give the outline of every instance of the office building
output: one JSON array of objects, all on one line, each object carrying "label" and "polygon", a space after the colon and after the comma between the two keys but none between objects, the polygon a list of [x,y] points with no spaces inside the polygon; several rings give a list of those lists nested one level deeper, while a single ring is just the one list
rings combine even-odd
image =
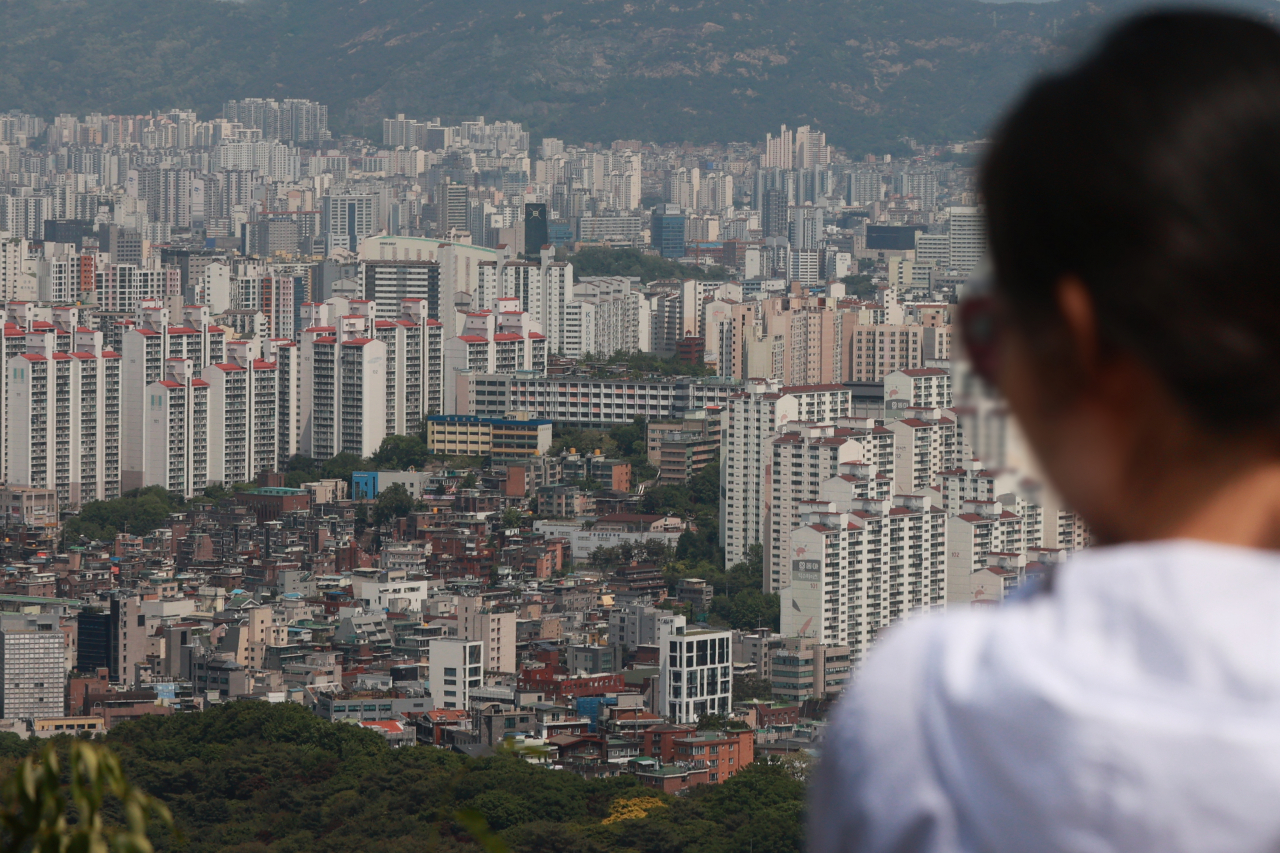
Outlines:
[{"label": "office building", "polygon": [[677,628],[684,629],[687,620],[684,615],[665,610],[661,610],[648,604],[624,604],[609,612],[609,638],[611,644],[633,650],[641,646],[658,646],[664,635],[675,634]]},{"label": "office building", "polygon": [[59,627],[58,617],[46,615],[5,614],[0,617],[0,718],[11,720],[34,720],[65,716],[66,678],[64,636]]},{"label": "office building", "polygon": [[549,420],[521,419],[522,413],[514,413],[512,418],[482,418],[465,415],[431,415],[426,418],[426,444],[432,453],[453,456],[491,456],[497,459],[513,460],[544,455],[551,447],[553,422]]},{"label": "office building", "polygon": [[468,231],[470,226],[470,200],[467,186],[446,180],[436,188],[436,236],[447,237],[454,231]]},{"label": "office building", "polygon": [[540,255],[542,248],[550,243],[548,232],[548,214],[547,205],[543,203],[527,203],[524,206],[524,253],[526,257],[536,257]]},{"label": "office building", "polygon": [[709,714],[727,715],[732,707],[732,632],[691,628],[676,625],[660,637],[660,671],[659,696],[655,707],[674,724],[696,723]]},{"label": "office building", "polygon": [[378,225],[375,207],[377,199],[371,195],[339,195],[321,197],[321,233],[325,242],[325,251],[328,256],[339,249],[354,253],[358,251],[363,240],[378,231]]},{"label": "office building", "polygon": [[406,299],[420,300],[424,303],[428,317],[433,318],[438,324],[442,308],[451,309],[451,304],[442,302],[439,262],[405,259],[390,261],[366,261],[361,264],[363,297],[379,305],[379,319],[386,320],[397,319],[401,302]]},{"label": "office building", "polygon": [[657,205],[652,215],[651,224],[651,246],[656,249],[663,258],[678,259],[685,256],[685,217],[679,205],[673,204]]}]

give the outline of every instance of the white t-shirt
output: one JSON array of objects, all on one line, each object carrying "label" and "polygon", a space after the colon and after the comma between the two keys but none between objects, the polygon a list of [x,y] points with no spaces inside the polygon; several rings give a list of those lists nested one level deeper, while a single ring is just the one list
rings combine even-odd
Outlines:
[{"label": "white t-shirt", "polygon": [[950,611],[940,618],[922,618],[890,630],[838,706],[811,789],[808,853],[867,851],[1078,851],[1082,853],[1228,853],[1280,850],[1280,554],[1184,540],[1093,549],[1075,556],[1057,572],[1052,590],[999,608]]}]

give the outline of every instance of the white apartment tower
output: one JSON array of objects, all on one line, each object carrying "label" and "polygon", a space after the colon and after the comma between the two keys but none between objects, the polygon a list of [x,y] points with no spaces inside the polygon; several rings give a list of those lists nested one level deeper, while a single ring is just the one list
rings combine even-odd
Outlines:
[{"label": "white apartment tower", "polygon": [[277,376],[276,380],[277,420],[278,431],[277,446],[279,465],[277,470],[284,470],[289,460],[300,452],[299,438],[302,418],[301,407],[301,368],[300,364],[301,350],[293,340],[273,338],[263,342],[263,358],[276,364]]},{"label": "white apartment tower", "polygon": [[567,307],[574,297],[573,270],[570,264],[554,261],[554,250],[544,249],[539,262],[517,261],[506,263],[498,270],[499,282],[499,298],[517,299],[518,309],[531,315],[548,339],[551,353],[562,352],[564,345],[564,332]]},{"label": "white apartment tower", "polygon": [[120,478],[125,491],[143,486],[147,464],[142,420],[147,412],[146,395],[148,386],[166,379],[166,365],[170,359],[189,360],[197,374],[206,366],[226,361],[225,332],[213,323],[207,306],[184,306],[179,317],[171,317],[171,312],[158,300],[143,300],[136,306],[134,316],[113,326],[108,332],[107,346],[120,354],[121,433],[122,453]]},{"label": "white apartment tower", "polygon": [[865,461],[866,454],[861,442],[851,429],[831,425],[793,422],[779,427],[780,432],[772,440],[772,468],[770,509],[767,520],[769,534],[764,545],[764,587],[766,592],[776,593],[791,584],[790,535],[807,503],[819,499],[822,484],[837,475],[845,463]]},{"label": "white apartment tower", "polygon": [[336,327],[317,327],[304,331],[302,343],[302,420],[301,440],[302,454],[325,460],[344,451],[361,457],[372,456],[386,436],[386,344],[367,336],[367,317],[344,317]]},{"label": "white apartment tower", "polygon": [[166,361],[166,377],[147,386],[145,415],[142,420],[144,456],[144,485],[161,485],[171,492],[190,498],[203,491],[208,482],[209,384],[196,376],[193,364],[190,359],[171,359]]},{"label": "white apartment tower", "polygon": [[952,207],[948,209],[950,226],[949,238],[950,254],[950,268],[960,272],[968,272],[973,270],[986,252],[987,245],[985,219],[982,209],[978,207]]},{"label": "white apartment tower", "polygon": [[443,343],[443,369],[447,385],[446,394],[453,395],[454,370],[467,369],[477,373],[496,373],[509,374],[518,371],[531,371],[545,375],[547,360],[548,340],[532,315],[520,309],[515,299],[498,299],[496,312],[472,312],[463,316],[461,334]]},{"label": "white apartment tower", "polygon": [[783,387],[769,380],[748,379],[742,392],[730,396],[722,451],[721,502],[721,534],[728,567],[745,559],[750,545],[765,543],[772,494],[771,479],[773,456],[772,441],[779,427],[794,421],[822,423],[851,415],[851,391],[840,384]]},{"label": "white apartment tower", "polygon": [[255,341],[235,341],[228,345],[228,361],[201,369],[200,376],[208,385],[209,436],[208,479],[211,483],[250,482],[261,472],[275,470],[278,464],[277,377],[276,363],[257,358]]},{"label": "white apartment tower", "polygon": [[801,517],[801,524],[791,534],[792,583],[781,591],[781,632],[786,636],[808,637],[824,645],[848,645],[853,661],[860,661],[884,627],[913,614],[944,608],[947,600],[947,520],[942,508],[932,506],[930,496],[899,495],[890,500],[843,498]]},{"label": "white apartment tower", "polygon": [[[428,316],[429,304],[423,299],[404,299],[396,320],[377,319],[382,313],[374,301],[334,298],[323,303],[302,305],[303,331],[298,352],[298,407],[297,452],[324,459],[345,451],[370,456],[388,434],[413,434],[421,430],[424,415],[441,412],[444,380],[442,339],[444,324]],[[336,419],[345,406],[347,421],[343,425]],[[335,372],[345,357],[347,373]],[[382,383],[381,395],[372,390],[378,381]]]},{"label": "white apartment tower", "polygon": [[55,351],[56,335],[47,330],[26,335],[26,352],[10,359],[6,368],[7,443],[10,448],[25,448],[9,455],[8,483],[55,489],[60,503],[76,506],[85,501],[111,499],[120,495],[121,394],[119,357],[101,350],[100,335],[86,331],[76,333],[78,344],[74,353]]}]

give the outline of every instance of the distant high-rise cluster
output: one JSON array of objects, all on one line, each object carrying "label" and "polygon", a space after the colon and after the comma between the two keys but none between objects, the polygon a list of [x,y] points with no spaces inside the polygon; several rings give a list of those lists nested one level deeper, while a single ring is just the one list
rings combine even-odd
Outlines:
[{"label": "distant high-rise cluster", "polygon": [[[645,712],[689,727],[708,714],[733,714],[734,666],[748,663],[788,701],[833,696],[885,627],[921,612],[994,603],[1089,539],[1077,516],[1005,463],[1003,411],[959,404],[955,304],[987,248],[972,162],[982,145],[923,146],[907,139],[898,154],[850,154],[813,122],[753,141],[699,145],[533,139],[519,122],[394,116],[383,121],[380,141],[334,134],[324,105],[303,99],[228,100],[217,118],[181,109],[141,116],[0,114],[0,301],[4,315],[0,477],[26,501],[17,512],[40,520],[153,485],[185,499],[260,479],[250,515],[179,523],[163,547],[198,569],[234,560],[245,569],[197,586],[211,612],[223,587],[319,593],[291,574],[295,559],[348,579],[352,606],[327,633],[299,626],[323,614],[244,604],[245,621],[220,632],[219,651],[183,635],[187,611],[121,595],[81,621],[83,659],[114,682],[180,674],[205,695],[262,695],[327,685],[308,701],[328,719],[354,719],[340,667],[328,652],[271,659],[295,636],[379,655],[388,647],[432,657],[434,709],[449,719],[499,695],[483,673],[515,669],[516,632],[532,637],[527,621],[472,590],[447,609],[451,631],[391,630],[381,615],[399,607],[422,614],[444,582],[486,583],[528,570],[541,579],[603,547],[719,538],[728,567],[759,558],[761,593],[778,597],[780,635],[697,626],[722,590],[688,577],[673,591],[694,619],[652,608],[667,581],[637,551],[610,570],[612,611],[601,618],[581,616],[607,598],[557,586],[555,606],[578,641],[564,659],[598,676],[639,645],[654,671]],[[300,535],[298,490],[277,487],[289,470],[341,459],[397,459],[398,449],[487,459],[474,488],[421,470],[361,470],[349,480],[357,500],[373,499],[398,482],[418,501],[456,500],[423,550],[406,524],[371,561],[356,553],[355,517],[343,480],[307,483],[316,503],[342,506]],[[719,459],[719,499],[698,530],[679,514],[643,514],[638,486],[684,486]],[[0,621],[0,666],[34,672],[56,653],[40,620]],[[645,429],[628,459],[551,444],[561,427]],[[512,536],[498,551],[475,536],[534,499],[542,521],[536,548]],[[36,718],[48,697],[33,686],[0,701]],[[527,671],[519,689],[571,693]],[[288,690],[256,674],[287,671]]]}]

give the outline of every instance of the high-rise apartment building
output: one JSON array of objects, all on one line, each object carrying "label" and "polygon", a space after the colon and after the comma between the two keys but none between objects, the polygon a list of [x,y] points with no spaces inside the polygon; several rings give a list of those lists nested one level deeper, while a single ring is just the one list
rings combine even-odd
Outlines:
[{"label": "high-rise apartment building", "polygon": [[446,385],[445,394],[454,394],[452,379],[456,370],[468,370],[474,373],[510,373],[529,371],[545,375],[547,362],[547,338],[540,332],[540,326],[529,313],[519,310],[516,299],[499,299],[497,312],[473,312],[466,315],[461,334],[442,343],[443,369]]},{"label": "high-rise apartment building", "polygon": [[[797,421],[781,425],[778,434],[772,440],[772,468],[770,506],[766,522],[768,528],[764,546],[764,577],[766,591],[777,592],[791,584],[790,541],[791,532],[811,502],[819,500],[822,485],[838,474],[846,463],[866,461],[869,455],[853,429],[820,423],[811,424]],[[869,423],[867,431],[875,426]]]},{"label": "high-rise apartment building", "polygon": [[284,470],[290,459],[301,452],[299,440],[302,416],[301,407],[301,350],[296,342],[279,338],[266,340],[263,344],[263,360],[275,362],[277,371],[276,384],[277,413],[276,418],[278,430],[277,446],[279,465],[278,470]]},{"label": "high-rise apartment building", "polygon": [[261,471],[274,471],[278,464],[279,427],[276,389],[278,378],[276,363],[258,358],[257,342],[237,341],[228,345],[228,362],[206,366],[199,375],[208,384],[209,430],[208,478],[211,483],[227,484],[253,481]]},{"label": "high-rise apartment building", "polygon": [[340,318],[338,326],[316,327],[305,330],[302,336],[301,380],[302,420],[300,435],[301,452],[314,458],[327,459],[339,453],[348,452],[364,457],[373,455],[387,434],[386,376],[387,344],[370,336],[367,317]]},{"label": "high-rise apartment building", "polygon": [[949,238],[950,260],[949,265],[951,269],[961,272],[968,272],[973,270],[986,252],[987,245],[985,219],[981,207],[952,207],[948,209],[950,227]]},{"label": "high-rise apartment building", "polygon": [[[425,316],[425,304],[422,300],[406,299],[399,302],[400,313],[396,320],[376,320],[374,337],[385,344],[387,349],[386,373],[387,397],[386,434],[413,435],[423,430],[425,415],[439,413],[443,392],[442,383],[446,372],[440,323]],[[353,311],[360,309],[360,304],[352,303]],[[365,303],[370,309],[378,303]]]},{"label": "high-rise apartment building", "polygon": [[174,358],[165,361],[165,378],[146,386],[146,413],[141,420],[144,461],[143,483],[158,486],[189,499],[202,492],[208,483],[209,429],[209,383],[197,376],[192,360]]},{"label": "high-rise apartment building", "polygon": [[908,410],[902,412],[905,417],[887,422],[884,427],[894,435],[894,486],[897,493],[911,493],[929,486],[938,485],[938,479],[942,472],[958,468],[972,456],[965,445],[953,412],[940,409]]},{"label": "high-rise apartment building", "polygon": [[795,147],[795,133],[782,124],[779,135],[775,137],[771,134],[766,134],[766,138],[763,155],[760,163],[762,169],[776,168],[788,170],[792,169],[794,165]]},{"label": "high-rise apartment building", "polygon": [[[146,396],[148,386],[166,379],[166,365],[170,359],[189,360],[197,376],[207,365],[226,362],[225,332],[213,323],[209,309],[204,306],[184,306],[179,318],[173,318],[161,299],[142,300],[135,308],[133,317],[115,323],[106,330],[106,346],[120,354],[120,392],[121,445],[120,478],[122,487],[125,491],[144,486],[147,469],[145,432],[141,421],[147,414]],[[204,485],[193,486],[198,492]]]},{"label": "high-rise apartment building", "polygon": [[947,516],[928,496],[896,495],[892,500],[856,499],[833,501],[802,516],[800,525],[790,535],[791,584],[782,589],[782,634],[807,637],[824,644],[849,647],[853,663],[862,658],[884,628],[914,614],[944,608],[947,601]]},{"label": "high-rise apartment building", "polygon": [[537,330],[547,338],[550,352],[563,352],[565,347],[565,332],[568,306],[574,297],[573,270],[572,265],[555,261],[553,251],[544,249],[538,261],[511,261],[485,269],[485,276],[495,275],[497,280],[493,303],[476,306],[486,310],[497,309],[499,300],[514,300],[515,310],[527,313],[541,327]]},{"label": "high-rise apartment building", "polygon": [[228,101],[223,105],[222,116],[226,121],[238,123],[244,127],[261,130],[262,139],[281,139],[297,144],[314,143],[328,139],[330,135],[327,125],[327,106],[304,99],[285,99],[282,103],[272,99],[246,98]]},{"label": "high-rise apartment building", "polygon": [[[741,392],[729,396],[727,420],[724,427],[722,492],[720,529],[728,566],[745,560],[749,546],[766,543],[772,494],[773,440],[780,426],[796,421],[823,423],[851,416],[852,391],[843,385],[820,385],[785,387],[774,381],[749,379]],[[767,592],[775,589],[772,583],[767,583]]]},{"label": "high-rise apartment building", "polygon": [[850,327],[846,337],[844,360],[849,366],[847,372],[848,379],[855,381],[881,381],[892,372],[924,368],[926,357],[926,328],[919,325],[885,324],[867,325],[857,324]]},{"label": "high-rise apartment building", "polygon": [[632,290],[629,281],[622,277],[606,277],[577,282],[573,286],[573,298],[566,307],[561,349],[566,356],[577,358],[589,354],[607,355],[617,352],[635,352],[644,350],[642,343],[649,328],[648,311],[642,311],[643,295],[638,291]]},{"label": "high-rise apartment building", "polygon": [[738,304],[731,307],[732,320],[728,329],[727,351],[721,355],[721,373],[741,379],[753,378],[769,378],[787,385],[822,384],[837,382],[847,379],[841,372],[843,342],[838,331],[843,327],[836,300],[826,297],[791,295]]},{"label": "high-rise apartment building", "polygon": [[824,236],[823,225],[823,208],[809,206],[791,208],[789,212],[789,242],[792,250],[816,251],[819,247],[820,243]]},{"label": "high-rise apartment building", "polygon": [[167,167],[149,167],[138,170],[137,196],[147,202],[147,212],[152,221],[165,222],[178,228],[190,228],[192,221],[192,191],[194,175],[190,169]]},{"label": "high-rise apartment building", "polygon": [[121,360],[116,354],[101,350],[100,337],[87,331],[77,334],[79,345],[74,353],[56,351],[56,335],[51,332],[29,332],[24,353],[8,359],[6,382],[6,434],[9,453],[8,483],[56,490],[60,504],[76,507],[84,501],[113,499],[121,494]]}]

